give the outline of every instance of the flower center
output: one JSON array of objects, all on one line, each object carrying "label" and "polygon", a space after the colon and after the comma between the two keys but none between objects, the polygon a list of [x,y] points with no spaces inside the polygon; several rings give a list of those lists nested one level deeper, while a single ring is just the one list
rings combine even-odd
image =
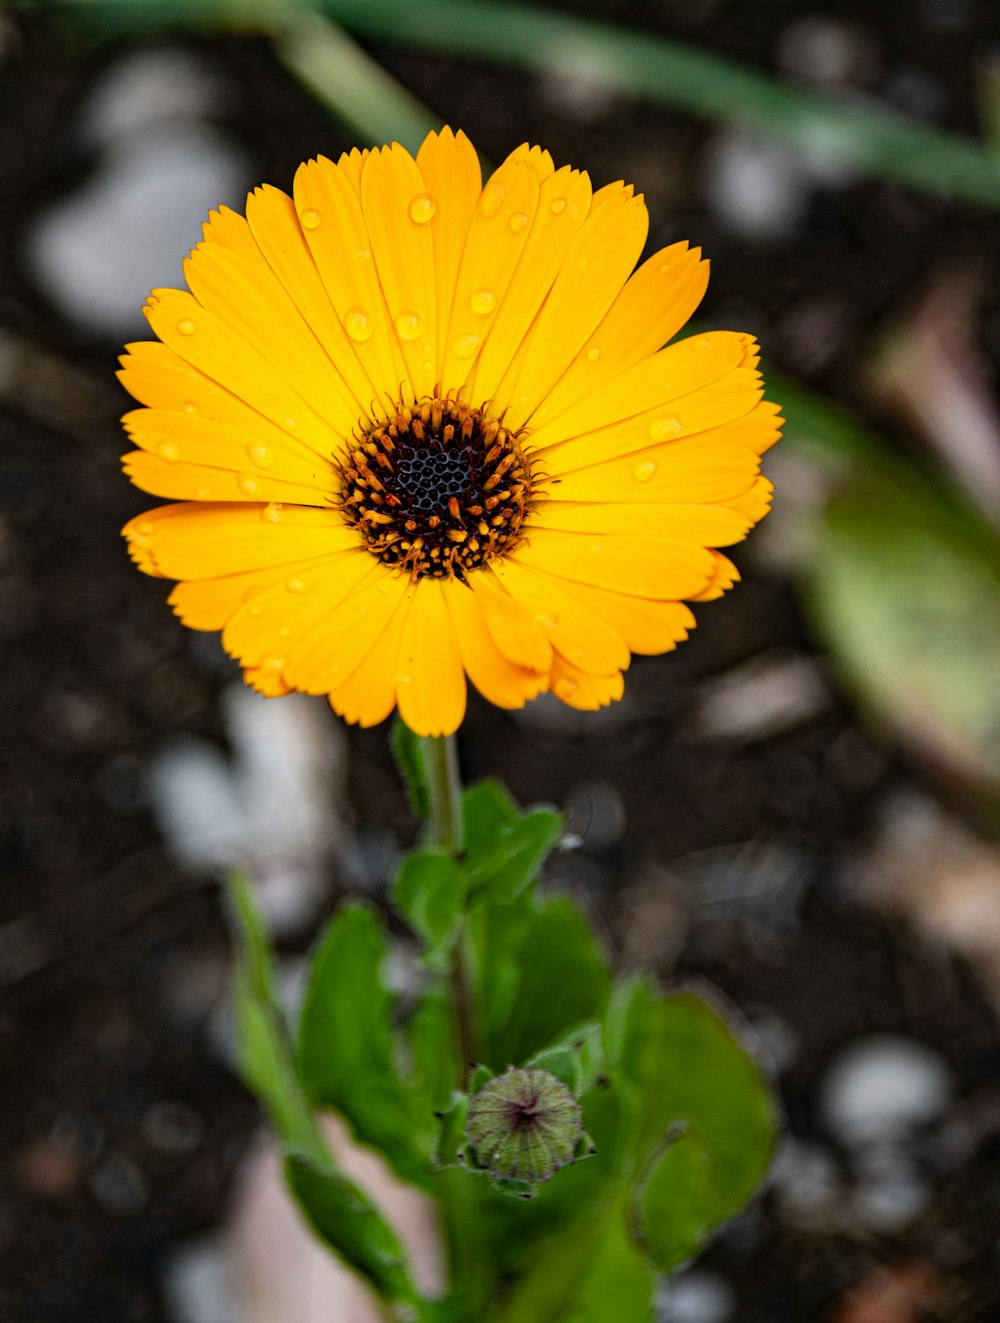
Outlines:
[{"label": "flower center", "polygon": [[357,527],[366,546],[382,563],[408,569],[413,577],[458,577],[513,548],[531,499],[531,469],[519,445],[519,437],[460,398],[429,396],[411,406],[400,405],[393,418],[359,432],[338,462],[342,484],[341,509],[348,522]]}]

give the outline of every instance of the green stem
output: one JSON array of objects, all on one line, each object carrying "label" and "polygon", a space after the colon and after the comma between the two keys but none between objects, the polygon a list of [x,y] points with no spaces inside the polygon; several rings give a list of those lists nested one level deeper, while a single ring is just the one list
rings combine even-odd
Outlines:
[{"label": "green stem", "polygon": [[[455,737],[451,735],[443,738],[427,737],[420,740],[430,800],[429,830],[431,842],[458,857],[463,851],[463,833],[461,807],[462,788]],[[456,1083],[459,1089],[465,1088],[468,1067],[478,1058],[474,998],[465,955],[465,935],[462,931],[455,942],[449,978],[451,998],[454,1012],[457,1048]]]},{"label": "green stem", "polygon": [[430,799],[430,817],[429,822],[431,842],[457,856],[463,850],[461,806],[462,790],[455,735],[444,737],[427,737],[420,739]]}]

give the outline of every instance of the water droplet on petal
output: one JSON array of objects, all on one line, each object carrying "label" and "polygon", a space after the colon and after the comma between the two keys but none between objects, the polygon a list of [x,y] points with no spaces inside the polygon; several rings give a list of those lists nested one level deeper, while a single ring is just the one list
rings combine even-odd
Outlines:
[{"label": "water droplet on petal", "polygon": [[273,672],[280,672],[284,664],[283,659],[279,654],[269,653],[263,656],[260,662],[260,669]]},{"label": "water droplet on petal", "polygon": [[252,497],[257,493],[258,487],[258,483],[256,479],[250,475],[246,474],[240,474],[237,479],[237,484],[241,493],[248,497]]},{"label": "water droplet on petal", "polygon": [[637,480],[644,483],[650,481],[656,473],[657,467],[656,463],[652,461],[645,461],[635,465],[634,474]]},{"label": "water droplet on petal", "polygon": [[261,521],[274,524],[279,523],[281,518],[282,504],[279,502],[269,502],[261,512]]},{"label": "water droplet on petal", "polygon": [[658,441],[669,439],[681,433],[682,427],[681,420],[674,415],[666,415],[651,423],[649,427],[649,434],[651,438]]},{"label": "water droplet on petal", "polygon": [[371,250],[366,248],[358,248],[352,255],[352,259],[357,266],[362,266],[371,260],[372,256]]},{"label": "water droplet on petal", "polygon": [[438,209],[435,199],[426,193],[419,193],[412,198],[409,204],[409,214],[412,221],[417,224],[422,225],[428,223],[436,214]]},{"label": "water droplet on petal", "polygon": [[285,586],[289,593],[301,595],[307,593],[307,587],[305,583],[302,579],[293,577],[287,580]]},{"label": "water droplet on petal", "polygon": [[508,224],[511,231],[516,233],[524,230],[529,225],[529,219],[528,215],[522,212],[517,212],[511,216]]},{"label": "water droplet on petal", "polygon": [[475,352],[480,342],[480,336],[473,334],[466,334],[456,338],[452,346],[453,353],[460,358],[468,358]]},{"label": "water droplet on petal", "polygon": [[202,487],[195,490],[195,500],[207,500],[209,497],[209,493],[207,488]]},{"label": "water droplet on petal", "polygon": [[284,420],[283,425],[285,428],[290,430],[296,428],[296,422],[294,418],[289,417]]},{"label": "water droplet on petal", "polygon": [[197,413],[197,405],[191,401],[186,401],[182,403],[181,408],[182,412],[189,414],[193,414]]},{"label": "water droplet on petal", "polygon": [[479,203],[479,212],[485,218],[489,218],[497,214],[502,204],[505,192],[503,184],[492,179],[483,190]]},{"label": "water droplet on petal", "polygon": [[587,357],[591,362],[595,362],[601,357],[601,350],[597,347],[591,347],[587,352]]},{"label": "water droplet on petal", "polygon": [[482,314],[486,314],[492,311],[496,303],[496,296],[490,289],[482,288],[473,293],[471,297],[471,305],[473,310],[477,313]]},{"label": "water droplet on petal", "polygon": [[300,214],[300,221],[303,228],[310,230],[315,229],[321,224],[322,218],[320,212],[314,209],[305,209]]},{"label": "water droplet on petal", "polygon": [[360,307],[356,307],[347,311],[344,321],[346,330],[351,338],[358,342],[363,342],[371,338],[373,331],[372,321],[368,314]]},{"label": "water droplet on petal", "polygon": [[156,453],[165,463],[176,463],[179,459],[179,450],[176,444],[168,442],[162,442],[157,447]]},{"label": "water droplet on petal", "polygon": [[669,263],[662,263],[659,267],[660,273],[667,273],[671,268]]},{"label": "water droplet on petal", "polygon": [[396,317],[396,326],[399,336],[407,341],[415,339],[423,332],[423,324],[418,314],[412,311],[403,311]]},{"label": "water droplet on petal", "polygon": [[708,335],[703,335],[695,338],[693,341],[692,347],[697,350],[701,350],[710,349],[712,342]]},{"label": "water droplet on petal", "polygon": [[558,215],[565,211],[567,204],[567,200],[564,198],[556,198],[550,204],[550,209],[552,213]]},{"label": "water droplet on petal", "polygon": [[195,322],[189,318],[182,318],[176,322],[176,329],[178,333],[184,336],[190,336],[194,334],[196,330]]},{"label": "water droplet on petal", "polygon": [[555,629],[558,625],[558,616],[554,613],[536,613],[535,617],[539,624],[548,629]]},{"label": "water droplet on petal", "polygon": [[151,540],[155,533],[155,525],[150,522],[143,522],[135,527],[132,536],[134,541],[141,543],[145,543]]},{"label": "water droplet on petal", "polygon": [[270,466],[273,461],[273,455],[271,451],[267,446],[258,444],[259,445],[250,445],[246,448],[248,457],[254,465],[260,468],[265,468]]},{"label": "water droplet on petal", "polygon": [[568,699],[577,693],[579,686],[577,682],[567,677],[559,677],[553,686],[553,690],[558,698]]},{"label": "water droplet on petal", "polygon": [[247,606],[247,611],[250,616],[258,619],[262,613],[262,606],[256,602],[252,602]]}]

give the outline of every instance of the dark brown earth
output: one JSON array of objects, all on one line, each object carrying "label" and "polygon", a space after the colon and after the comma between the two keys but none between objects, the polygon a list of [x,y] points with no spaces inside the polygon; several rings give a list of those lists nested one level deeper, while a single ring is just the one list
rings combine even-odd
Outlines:
[{"label": "dark brown earth", "polygon": [[[145,778],[151,758],[179,731],[225,742],[216,696],[233,675],[210,642],[186,633],[163,605],[163,586],[134,572],[116,534],[146,501],[118,475],[120,396],[111,376],[118,345],[67,324],[33,285],[23,247],[41,206],[85,181],[92,164],[73,133],[79,102],[126,46],[89,54],[56,19],[13,18],[0,84],[0,320],[20,358],[0,401],[0,724],[0,1315],[6,1323],[166,1323],[160,1268],[176,1243],[219,1223],[236,1166],[257,1123],[257,1110],[211,1048],[205,1019],[222,992],[228,943],[213,880],[182,875],[168,856],[149,807]],[[466,776],[499,773],[519,799],[570,804],[585,848],[555,862],[555,881],[579,893],[624,959],[636,958],[637,931],[652,928],[660,972],[705,976],[751,1016],[777,1019],[797,1046],[780,1080],[790,1131],[830,1144],[816,1101],[823,1074],[842,1045],[874,1031],[912,1035],[937,1049],[957,1079],[955,1109],[1000,1099],[997,1017],[972,970],[854,900],[848,880],[890,798],[902,791],[933,792],[840,694],[780,733],[714,742],[691,734],[706,681],[775,648],[824,660],[789,581],[737,550],[746,581],[722,603],[700,608],[696,635],[673,656],[636,662],[620,714],[546,731],[474,702],[460,741]],[[603,181],[640,179],[654,214],[651,244],[689,236],[711,254],[714,277],[703,318],[757,332],[772,360],[881,422],[867,399],[859,364],[887,317],[901,313],[935,265],[960,253],[995,276],[982,328],[986,352],[1000,353],[995,274],[1000,231],[997,217],[869,179],[816,188],[798,227],[777,241],[750,242],[729,232],[706,210],[700,172],[712,130],[666,112],[617,100],[593,121],[556,109],[527,77],[386,50],[375,52],[404,83],[496,160],[529,136]],[[736,1288],[739,1323],[864,1323],[858,1296],[881,1269],[918,1274],[917,1306],[877,1318],[988,1323],[1000,1316],[1000,1122],[976,1143],[942,1152],[912,1141],[933,1193],[917,1220],[893,1232],[795,1225],[767,1198],[712,1249],[704,1264]],[[348,148],[352,139],[291,81],[261,40],[223,35],[191,43],[228,84],[231,107],[224,126],[253,160],[253,177],[286,186],[299,160]],[[827,5],[826,10],[871,32],[882,58],[869,90],[887,97],[903,72],[919,72],[946,127],[975,131],[969,69],[988,35],[989,4],[965,4],[959,28],[935,26],[932,4]],[[684,24],[672,6],[593,2],[586,10],[656,27],[770,68],[791,6],[731,3]],[[349,733],[349,816],[407,841],[412,828],[381,730]],[[747,844],[765,863],[777,848],[788,876],[782,885],[731,885],[733,848]],[[802,328],[818,309],[824,334],[811,340]]]}]

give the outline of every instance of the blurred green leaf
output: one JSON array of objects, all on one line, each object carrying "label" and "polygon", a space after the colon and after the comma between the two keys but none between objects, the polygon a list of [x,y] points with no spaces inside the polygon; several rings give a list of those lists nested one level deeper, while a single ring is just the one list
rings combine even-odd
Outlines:
[{"label": "blurred green leaf", "polygon": [[589,1209],[576,1225],[544,1241],[535,1263],[499,1314],[500,1323],[632,1323],[649,1323],[656,1280],[654,1272],[635,1247],[628,1233],[624,1200],[620,1192],[597,1210]]},{"label": "blurred green leaf", "polygon": [[739,1040],[732,1024],[734,1012],[723,1012],[689,990],[665,996],[651,1007],[650,1031],[636,1070],[642,1095],[643,1117],[640,1144],[642,1153],[653,1152],[678,1122],[687,1122],[708,1157],[715,1196],[715,1220],[718,1224],[742,1209],[757,1188],[771,1162],[776,1134],[776,1116],[771,1092],[755,1060]]},{"label": "blurred green leaf", "polygon": [[890,723],[913,748],[962,776],[1000,786],[1000,557],[996,544],[981,534],[976,523],[942,499],[936,490],[903,474],[892,480],[860,475],[828,508],[815,558],[807,570],[807,591],[817,628],[832,656],[874,712]]},{"label": "blurred green leaf", "polygon": [[[611,981],[608,967],[594,936],[577,906],[566,897],[547,900],[525,914],[524,928],[516,934],[516,944],[506,957],[514,959],[520,975],[516,998],[503,1022],[488,1025],[492,1065],[498,1069],[524,1060],[586,1022],[603,1016]],[[493,976],[491,967],[480,969],[480,981],[487,982]],[[491,916],[503,910],[491,907]]]},{"label": "blurred green leaf", "polygon": [[426,1100],[430,1112],[441,1110],[448,1101],[456,1075],[454,1031],[454,1019],[449,999],[440,981],[435,981],[420,998],[408,1023],[408,1028],[414,1085]]},{"label": "blurred green leaf", "polygon": [[292,1151],[285,1156],[285,1171],[288,1184],[315,1231],[342,1259],[371,1283],[385,1301],[416,1306],[418,1298],[407,1273],[404,1252],[396,1234],[358,1187],[330,1166],[316,1162],[311,1156]]},{"label": "blurred green leaf", "polygon": [[469,1109],[469,1097],[464,1093],[453,1091],[448,1105],[439,1117],[440,1127],[435,1154],[436,1165],[443,1168],[460,1165],[458,1155],[467,1143],[465,1132]]},{"label": "blurred green leaf", "polygon": [[236,1044],[242,1073],[249,1088],[259,1096],[284,1152],[286,1179],[315,1229],[339,1256],[365,1277],[385,1301],[415,1304],[417,1297],[406,1270],[404,1254],[397,1237],[362,1190],[335,1168],[316,1124],[311,1106],[295,1074],[288,1039],[273,995],[276,983],[270,946],[246,878],[234,874],[228,886],[238,945],[235,993]]},{"label": "blurred green leaf", "polygon": [[345,907],[330,922],[313,955],[300,1018],[297,1052],[298,1075],[313,1101],[335,1108],[349,1120],[358,1139],[381,1148],[397,1172],[405,1178],[425,1185],[430,1179],[428,1157],[433,1133],[432,1114],[413,1087],[399,1075],[392,1024],[393,1000],[380,974],[386,953],[382,923],[373,912],[357,904]]},{"label": "blurred green leaf", "polygon": [[644,1249],[663,1272],[672,1272],[691,1259],[703,1245],[711,1232],[724,1216],[719,1210],[719,1198],[713,1184],[712,1160],[693,1128],[689,1129],[667,1143],[638,1189],[635,1203]]},{"label": "blurred green leaf", "polygon": [[424,962],[431,968],[441,972],[447,972],[450,951],[460,930],[465,894],[465,881],[462,870],[450,853],[438,847],[428,847],[405,855],[398,868],[392,885],[392,895],[395,906],[424,943]]},{"label": "blurred green leaf", "polygon": [[463,791],[462,800],[463,835],[466,860],[473,866],[491,853],[498,832],[515,824],[520,816],[519,807],[500,783],[492,779],[485,779],[472,784]]},{"label": "blurred green leaf", "polygon": [[413,816],[424,822],[430,815],[430,791],[427,783],[425,762],[420,737],[414,734],[398,716],[392,725],[391,742],[395,763],[403,781]]},{"label": "blurred green leaf", "polygon": [[[562,832],[562,814],[539,803],[511,820],[500,820],[498,798],[480,794],[464,803],[464,819],[474,835],[466,837],[466,873],[470,894],[485,894],[490,900],[503,902],[513,900],[534,880]],[[484,811],[485,824],[476,820],[480,811]]]}]

